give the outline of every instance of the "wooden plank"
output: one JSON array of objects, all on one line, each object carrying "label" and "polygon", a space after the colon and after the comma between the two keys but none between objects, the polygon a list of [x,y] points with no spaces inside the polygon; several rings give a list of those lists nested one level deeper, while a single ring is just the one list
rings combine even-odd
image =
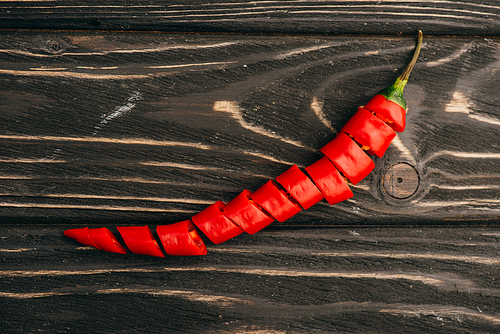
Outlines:
[{"label": "wooden plank", "polygon": [[414,34],[419,28],[428,34],[445,35],[469,35],[498,36],[500,32],[500,7],[496,1],[357,1],[215,1],[134,1],[130,2],[116,1],[46,1],[3,1],[0,5],[0,29],[11,29],[128,30],[179,32],[208,32],[270,34]]},{"label": "wooden plank", "polygon": [[336,332],[453,333],[496,333],[500,324],[499,253],[500,230],[491,227],[445,228],[399,228],[323,229],[295,231],[262,231],[253,236],[241,235],[223,245],[208,245],[208,256],[154,258],[131,254],[119,255],[79,246],[76,242],[62,236],[61,230],[71,226],[57,225],[36,226],[2,225],[0,247],[0,298],[2,306],[1,328],[3,333],[54,332],[131,333],[135,332],[164,333],[247,333],[251,332],[282,333]]},{"label": "wooden plank", "polygon": [[[229,201],[244,189],[255,190],[293,165],[307,166],[321,157],[317,150],[330,141],[361,104],[393,81],[412,54],[414,38],[365,37],[203,36],[170,34],[2,32],[0,44],[0,216],[3,222],[92,222],[98,218],[103,223],[163,223],[186,219],[216,200]],[[352,188],[355,194],[352,199],[334,206],[323,202],[280,225],[303,226],[375,224],[457,224],[469,221],[496,223],[499,217],[500,153],[498,74],[500,46],[495,40],[480,38],[427,38],[419,61],[405,90],[409,108],[407,131],[398,136],[383,159],[374,158],[377,168],[367,179]],[[399,175],[392,173],[402,165],[415,171],[401,175],[406,182],[418,180],[416,190],[407,197],[393,195]]]}]

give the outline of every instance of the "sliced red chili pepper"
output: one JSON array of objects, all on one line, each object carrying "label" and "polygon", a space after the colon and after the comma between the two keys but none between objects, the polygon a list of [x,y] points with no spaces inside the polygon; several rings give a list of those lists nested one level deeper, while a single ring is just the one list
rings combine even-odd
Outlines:
[{"label": "sliced red chili pepper", "polygon": [[387,100],[387,98],[377,93],[363,108],[368,110],[375,114],[379,118],[391,127],[394,131],[399,132],[403,132],[405,128],[406,122],[406,110],[395,102]]},{"label": "sliced red chili pepper", "polygon": [[157,242],[154,238],[152,233],[148,226],[127,226],[125,227],[117,227],[126,245],[133,253],[138,254],[154,256],[159,257],[165,257],[160,247]]},{"label": "sliced red chili pepper", "polygon": [[367,110],[360,107],[354,115],[340,131],[347,134],[351,137],[365,149],[366,148],[367,152],[381,158],[396,135],[392,128],[390,127],[380,119]]},{"label": "sliced red chili pepper", "polygon": [[203,241],[198,233],[194,224],[189,220],[184,221],[168,225],[163,225],[157,226],[157,233],[164,248],[166,253],[170,255],[179,255],[186,256],[207,255],[207,249]]},{"label": "sliced red chili pepper", "polygon": [[244,232],[244,230],[242,229],[231,220],[225,216],[222,212],[224,209],[225,205],[222,201],[218,201],[211,205],[192,217],[191,220],[213,243],[218,244],[222,243]]},{"label": "sliced red chili pepper", "polygon": [[324,199],[323,195],[310,179],[295,165],[294,165],[275,179],[302,207],[307,210],[315,204]]},{"label": "sliced red chili pepper", "polygon": [[274,218],[260,208],[251,198],[251,192],[246,189],[245,190],[228,203],[223,210],[224,215],[225,215],[239,226],[246,232],[250,234],[254,234],[270,224],[274,221]]},{"label": "sliced red chili pepper", "polygon": [[307,173],[309,174],[314,182],[330,205],[336,204],[352,197],[353,194],[347,183],[334,165],[327,157],[324,157],[313,164],[306,168]]},{"label": "sliced red chili pepper", "polygon": [[96,246],[90,237],[88,232],[89,228],[87,227],[83,227],[85,228],[79,228],[71,229],[64,231],[64,235],[73,239],[82,244],[89,246],[95,247],[98,248]]},{"label": "sliced red chili pepper", "polygon": [[105,228],[96,228],[94,229],[88,229],[89,235],[95,245],[96,248],[109,252],[124,254],[127,252],[125,247],[117,240],[115,236],[109,229]]},{"label": "sliced red chili pepper", "polygon": [[270,180],[263,185],[251,194],[251,198],[260,206],[277,220],[283,222],[290,218],[302,210],[300,206],[288,197],[287,193],[283,190],[273,181]]},{"label": "sliced red chili pepper", "polygon": [[356,184],[363,179],[374,169],[375,165],[368,155],[347,135],[344,133],[340,132],[336,138],[319,150],[322,152],[331,160],[338,169],[351,183]]}]

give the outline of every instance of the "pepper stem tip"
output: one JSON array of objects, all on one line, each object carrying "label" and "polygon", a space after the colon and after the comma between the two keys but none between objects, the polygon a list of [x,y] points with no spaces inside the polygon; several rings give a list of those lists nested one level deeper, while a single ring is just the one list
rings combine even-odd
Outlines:
[{"label": "pepper stem tip", "polygon": [[402,73],[396,80],[394,84],[398,90],[402,92],[408,80],[412,70],[414,67],[417,61],[421,48],[423,37],[423,33],[420,29],[418,32],[417,38],[417,42],[413,56],[410,62],[406,67]]}]

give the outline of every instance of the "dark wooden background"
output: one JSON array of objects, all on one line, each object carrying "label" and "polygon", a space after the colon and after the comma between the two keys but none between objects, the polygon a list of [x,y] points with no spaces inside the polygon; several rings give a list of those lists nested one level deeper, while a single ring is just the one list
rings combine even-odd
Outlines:
[{"label": "dark wooden background", "polygon": [[[395,332],[496,333],[500,323],[499,297],[500,137],[500,60],[499,27],[500,5],[495,1],[400,2],[343,1],[161,2],[37,1],[0,1],[0,188],[0,331],[7,333],[143,333],[198,333]],[[321,157],[317,150],[329,141],[357,109],[396,78],[411,57],[418,28],[424,31],[424,48],[404,93],[409,106],[407,130],[398,136],[383,159],[374,158],[376,170],[353,189],[354,198],[331,207],[324,201],[284,223],[276,222],[254,236],[242,235],[218,246],[207,242],[208,256],[156,258],[110,254],[79,245],[61,234],[67,227],[92,227],[146,224],[153,227],[186,219],[216,200],[228,201],[244,189],[253,190],[294,164],[305,167]],[[404,182],[390,184],[390,178],[402,177]]]}]

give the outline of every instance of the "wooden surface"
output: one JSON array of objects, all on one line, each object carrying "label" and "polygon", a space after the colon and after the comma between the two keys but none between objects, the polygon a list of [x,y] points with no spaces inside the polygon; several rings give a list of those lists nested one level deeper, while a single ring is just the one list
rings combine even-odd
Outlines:
[{"label": "wooden surface", "polygon": [[[294,164],[307,167],[321,156],[318,150],[329,141],[361,105],[394,80],[410,57],[415,43],[414,37],[316,37],[140,34],[136,33],[3,32],[0,44],[0,88],[2,121],[0,125],[0,216],[12,223],[71,221],[86,223],[99,219],[104,223],[121,224],[172,222],[188,218],[216,200],[229,201],[245,188],[253,191]],[[407,130],[398,136],[382,160],[374,157],[377,168],[369,177],[353,188],[355,197],[334,207],[323,202],[282,224],[288,226],[421,223],[458,224],[468,220],[497,221],[499,216],[500,152],[498,73],[500,47],[496,40],[481,38],[434,38],[426,38],[419,61],[405,90],[409,108]],[[414,170],[407,196],[394,194],[383,185],[400,163]]]},{"label": "wooden surface", "polygon": [[430,35],[465,35],[498,36],[500,31],[500,6],[496,0],[484,1],[327,1],[202,1],[198,0],[184,1],[160,1],[156,0],[140,1],[105,1],[93,0],[88,1],[38,0],[34,1],[4,1],[0,3],[0,29],[56,29],[144,31],[270,34],[386,34],[390,35],[413,34],[420,28]]},{"label": "wooden surface", "polygon": [[[0,333],[353,333],[497,333],[500,324],[499,293],[500,182],[499,7],[497,1],[321,1],[181,2],[19,1],[1,1],[0,6]],[[254,190],[295,163],[304,168],[322,156],[318,151],[371,96],[394,81],[412,55],[417,28],[426,33],[421,56],[404,92],[409,106],[407,131],[398,136],[383,159],[374,158],[377,167],[369,177],[353,188],[354,198],[334,206],[322,202],[283,223],[276,222],[254,236],[243,234],[219,246],[207,241],[208,256],[155,258],[131,254],[117,255],[82,246],[61,234],[71,227],[110,227],[137,224],[154,226],[187,219],[218,199],[227,202],[244,189]]]},{"label": "wooden surface", "polygon": [[264,231],[252,236],[244,235],[221,245],[208,245],[208,255],[203,257],[178,257],[156,258],[130,254],[119,255],[79,246],[75,241],[61,238],[60,230],[72,225],[19,226],[3,226],[1,243],[0,298],[2,313],[0,324],[4,333],[311,333],[497,333],[500,324],[499,247],[500,230],[496,228],[371,228]]}]

